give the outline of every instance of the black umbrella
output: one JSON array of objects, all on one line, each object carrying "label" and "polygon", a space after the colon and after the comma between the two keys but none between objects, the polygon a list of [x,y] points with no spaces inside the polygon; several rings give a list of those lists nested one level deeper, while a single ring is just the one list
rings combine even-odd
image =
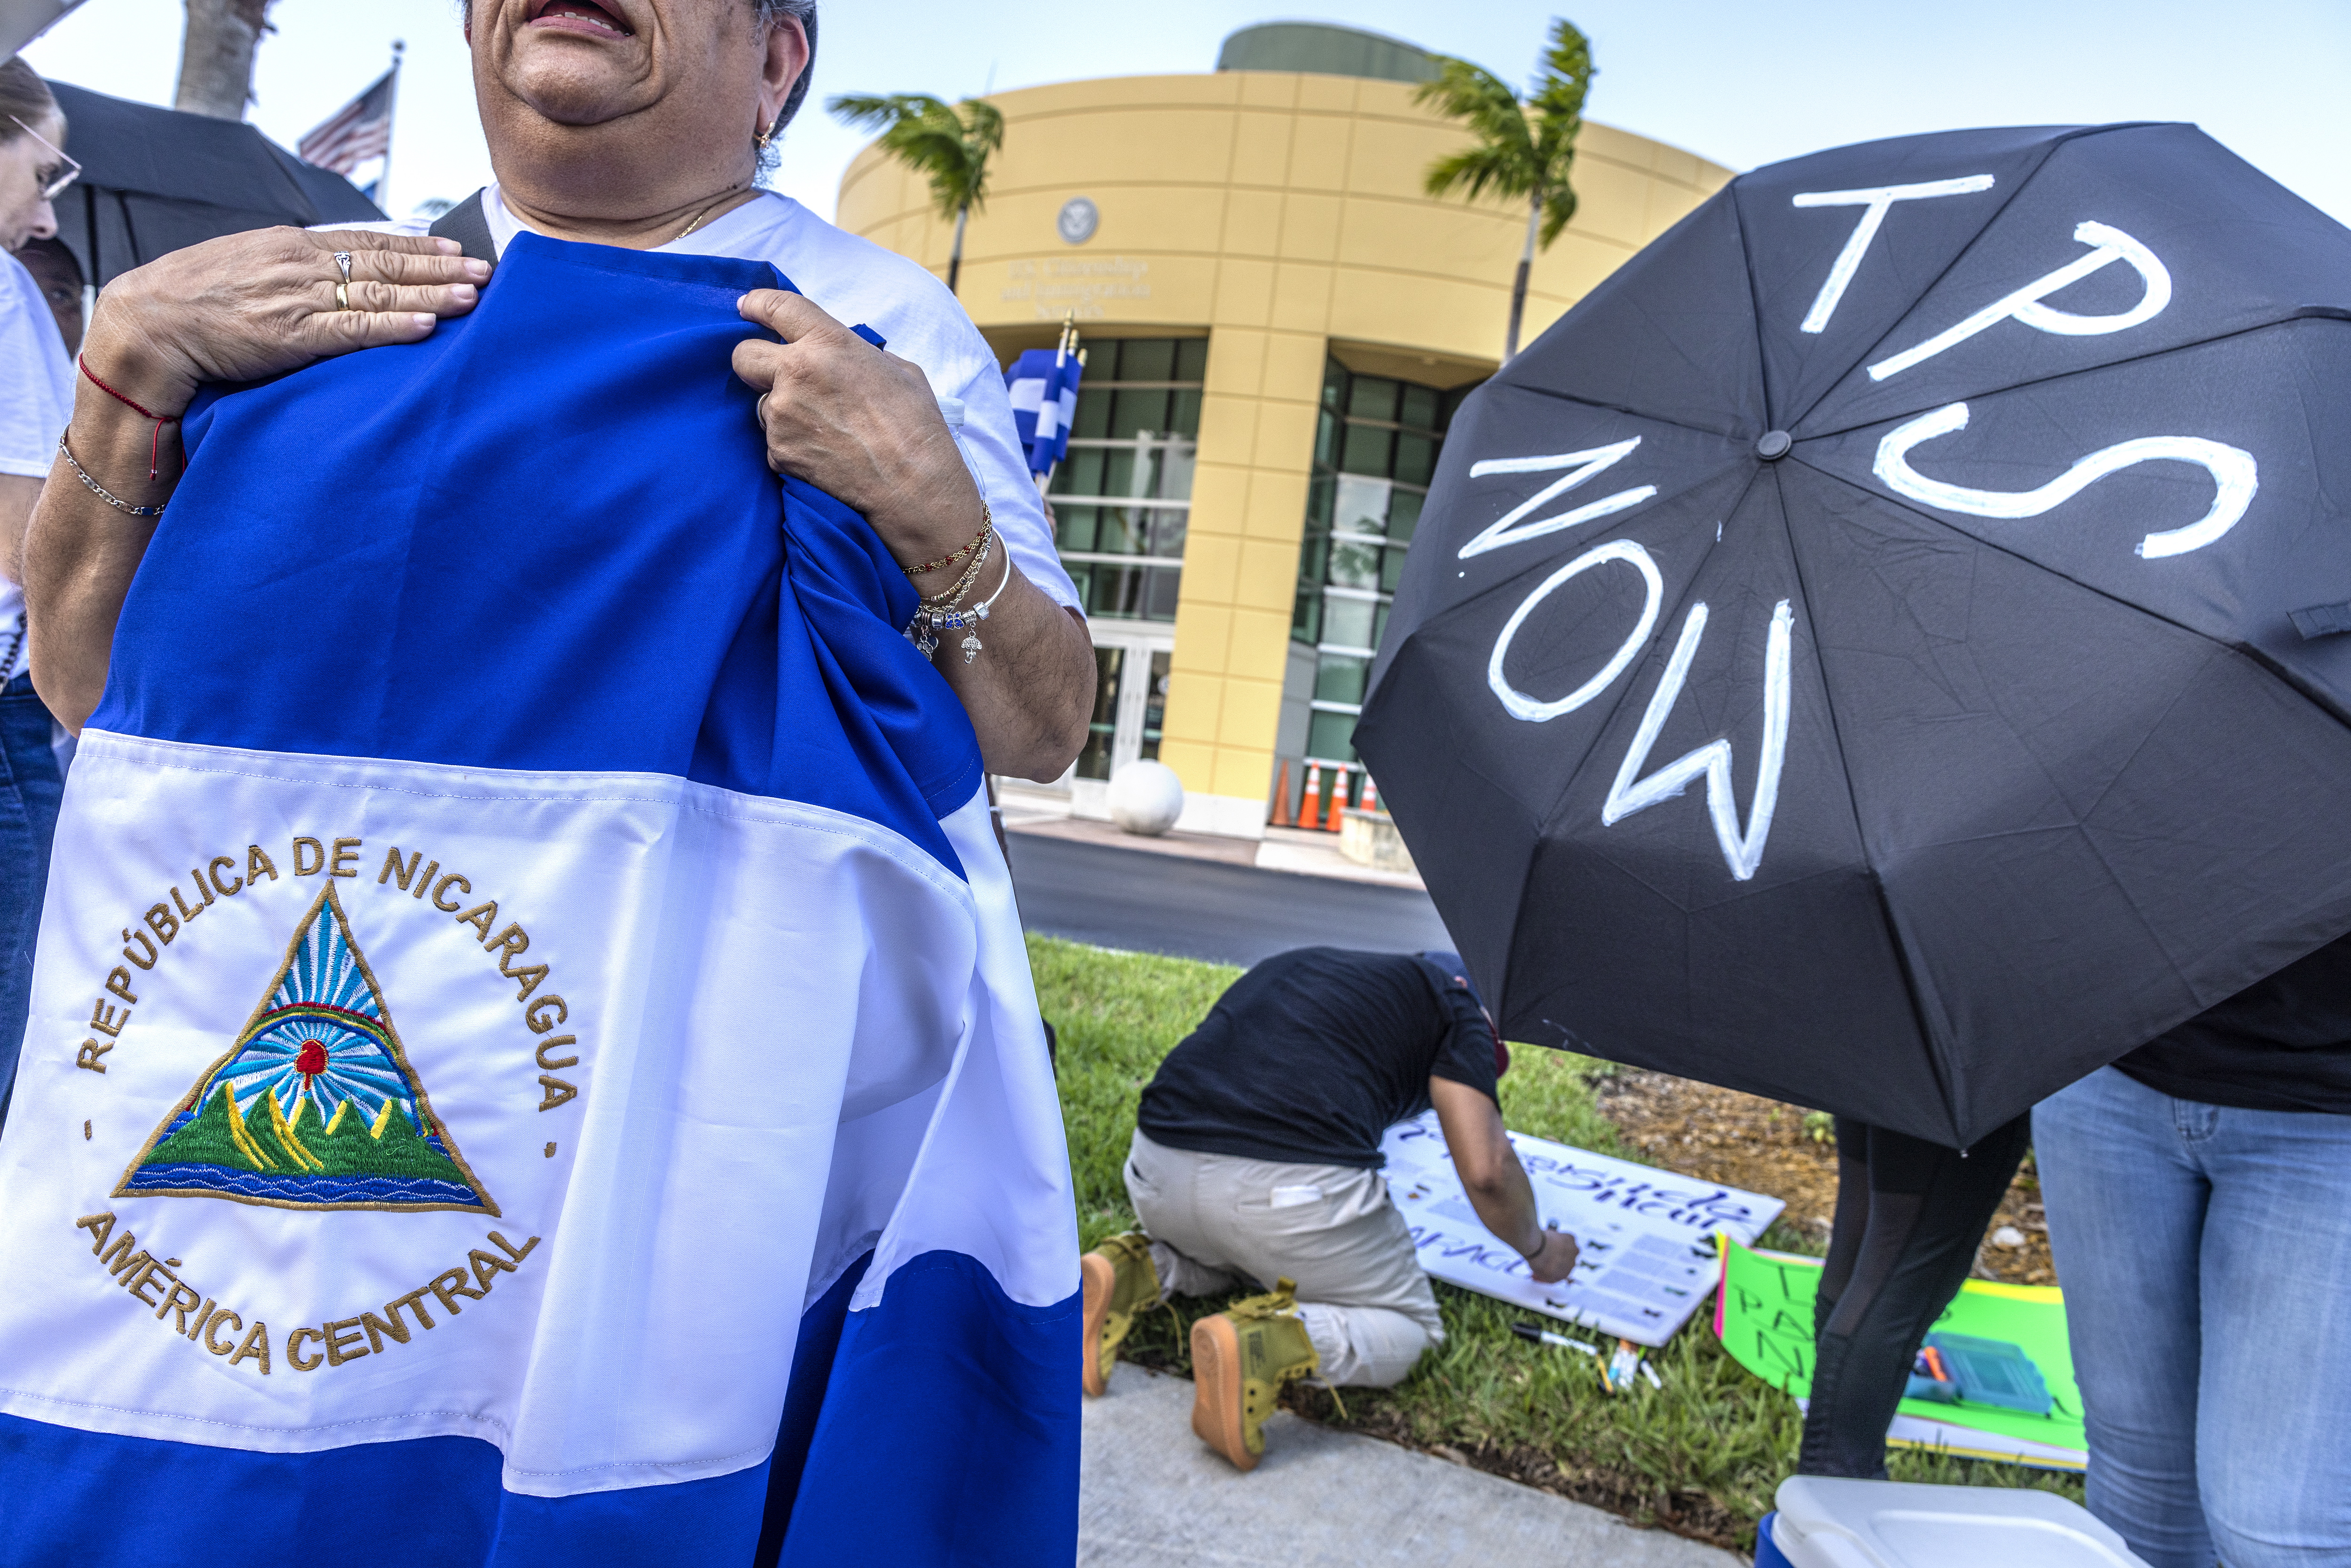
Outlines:
[{"label": "black umbrella", "polygon": [[271,142],[251,125],[137,104],[54,81],[50,86],[69,125],[68,150],[83,167],[82,176],[56,201],[60,237],[74,253],[88,280],[101,288],[115,277],[170,251],[221,235],[271,225],[380,221],[385,215],[343,176],[308,164]]},{"label": "black umbrella", "polygon": [[79,5],[83,0],[0,0],[0,63],[5,63]]},{"label": "black umbrella", "polygon": [[1834,1110],[1956,1145],[2351,927],[2351,234],[2187,125],[1964,131],[1845,148],[1744,175],[1623,267],[1468,402],[1455,422],[1395,605],[1356,741],[1506,1033]]}]

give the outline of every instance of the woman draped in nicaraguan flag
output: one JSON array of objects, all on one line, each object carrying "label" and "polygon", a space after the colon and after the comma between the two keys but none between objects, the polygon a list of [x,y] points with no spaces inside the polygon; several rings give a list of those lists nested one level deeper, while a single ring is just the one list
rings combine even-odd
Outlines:
[{"label": "woman draped in nicaraguan flag", "polygon": [[[1078,1270],[1066,1151],[1010,886],[984,800],[983,770],[1055,778],[1081,739],[1093,669],[987,345],[933,278],[752,184],[807,84],[814,0],[473,0],[465,20],[497,183],[427,234],[263,231],[175,253],[110,287],[89,335],[71,427],[31,524],[26,575],[36,683],[80,742],[56,844],[21,1074],[0,1158],[0,1563],[308,1564],[358,1550],[448,1565],[1067,1563],[1076,1543]],[[960,450],[936,400],[967,403]]]}]

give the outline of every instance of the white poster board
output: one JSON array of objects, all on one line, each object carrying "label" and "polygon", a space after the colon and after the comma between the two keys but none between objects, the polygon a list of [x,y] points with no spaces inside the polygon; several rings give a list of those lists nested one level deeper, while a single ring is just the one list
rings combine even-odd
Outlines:
[{"label": "white poster board", "polygon": [[1383,1142],[1390,1196],[1410,1226],[1423,1269],[1432,1278],[1646,1346],[1660,1346],[1706,1301],[1719,1279],[1719,1249],[1710,1239],[1719,1230],[1751,1247],[1785,1206],[1780,1199],[1690,1178],[1515,1132],[1510,1138],[1529,1175],[1541,1220],[1576,1237],[1582,1253],[1571,1278],[1547,1286],[1532,1280],[1519,1251],[1487,1230],[1479,1220],[1454,1170],[1435,1112],[1388,1129]]}]

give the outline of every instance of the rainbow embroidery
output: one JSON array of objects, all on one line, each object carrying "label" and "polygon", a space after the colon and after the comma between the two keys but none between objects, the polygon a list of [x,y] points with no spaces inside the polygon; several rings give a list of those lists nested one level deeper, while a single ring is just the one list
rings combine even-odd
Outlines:
[{"label": "rainbow embroidery", "polygon": [[164,1120],[125,1173],[115,1196],[211,1197],[289,1208],[459,1209],[497,1216],[500,1212],[434,1113],[330,883],[299,925],[276,981],[228,1052],[212,1065]]}]

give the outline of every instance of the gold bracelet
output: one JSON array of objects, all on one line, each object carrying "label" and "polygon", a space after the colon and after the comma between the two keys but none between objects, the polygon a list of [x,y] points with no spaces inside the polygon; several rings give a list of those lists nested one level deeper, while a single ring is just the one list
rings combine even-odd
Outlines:
[{"label": "gold bracelet", "polygon": [[935,659],[940,632],[964,631],[967,634],[960,644],[965,663],[971,664],[984,648],[975,628],[988,618],[991,608],[1008,586],[1014,565],[1008,548],[1002,574],[997,588],[987,598],[967,609],[936,609],[926,603],[918,609],[904,633],[926,659]]},{"label": "gold bracelet", "polygon": [[949,607],[956,603],[968,592],[981,571],[996,543],[996,536],[991,527],[983,537],[969,566],[954,585],[938,594],[921,598],[919,603],[932,609]]},{"label": "gold bracelet", "polygon": [[68,444],[68,431],[61,434],[57,449],[85,487],[107,505],[132,517],[161,517],[169,502],[149,507],[136,507],[124,502],[99,484],[79,464]]},{"label": "gold bracelet", "polygon": [[983,495],[983,522],[981,529],[969,543],[949,555],[919,566],[901,568],[908,578],[913,579],[954,564],[979,547],[992,529],[992,513]]}]

